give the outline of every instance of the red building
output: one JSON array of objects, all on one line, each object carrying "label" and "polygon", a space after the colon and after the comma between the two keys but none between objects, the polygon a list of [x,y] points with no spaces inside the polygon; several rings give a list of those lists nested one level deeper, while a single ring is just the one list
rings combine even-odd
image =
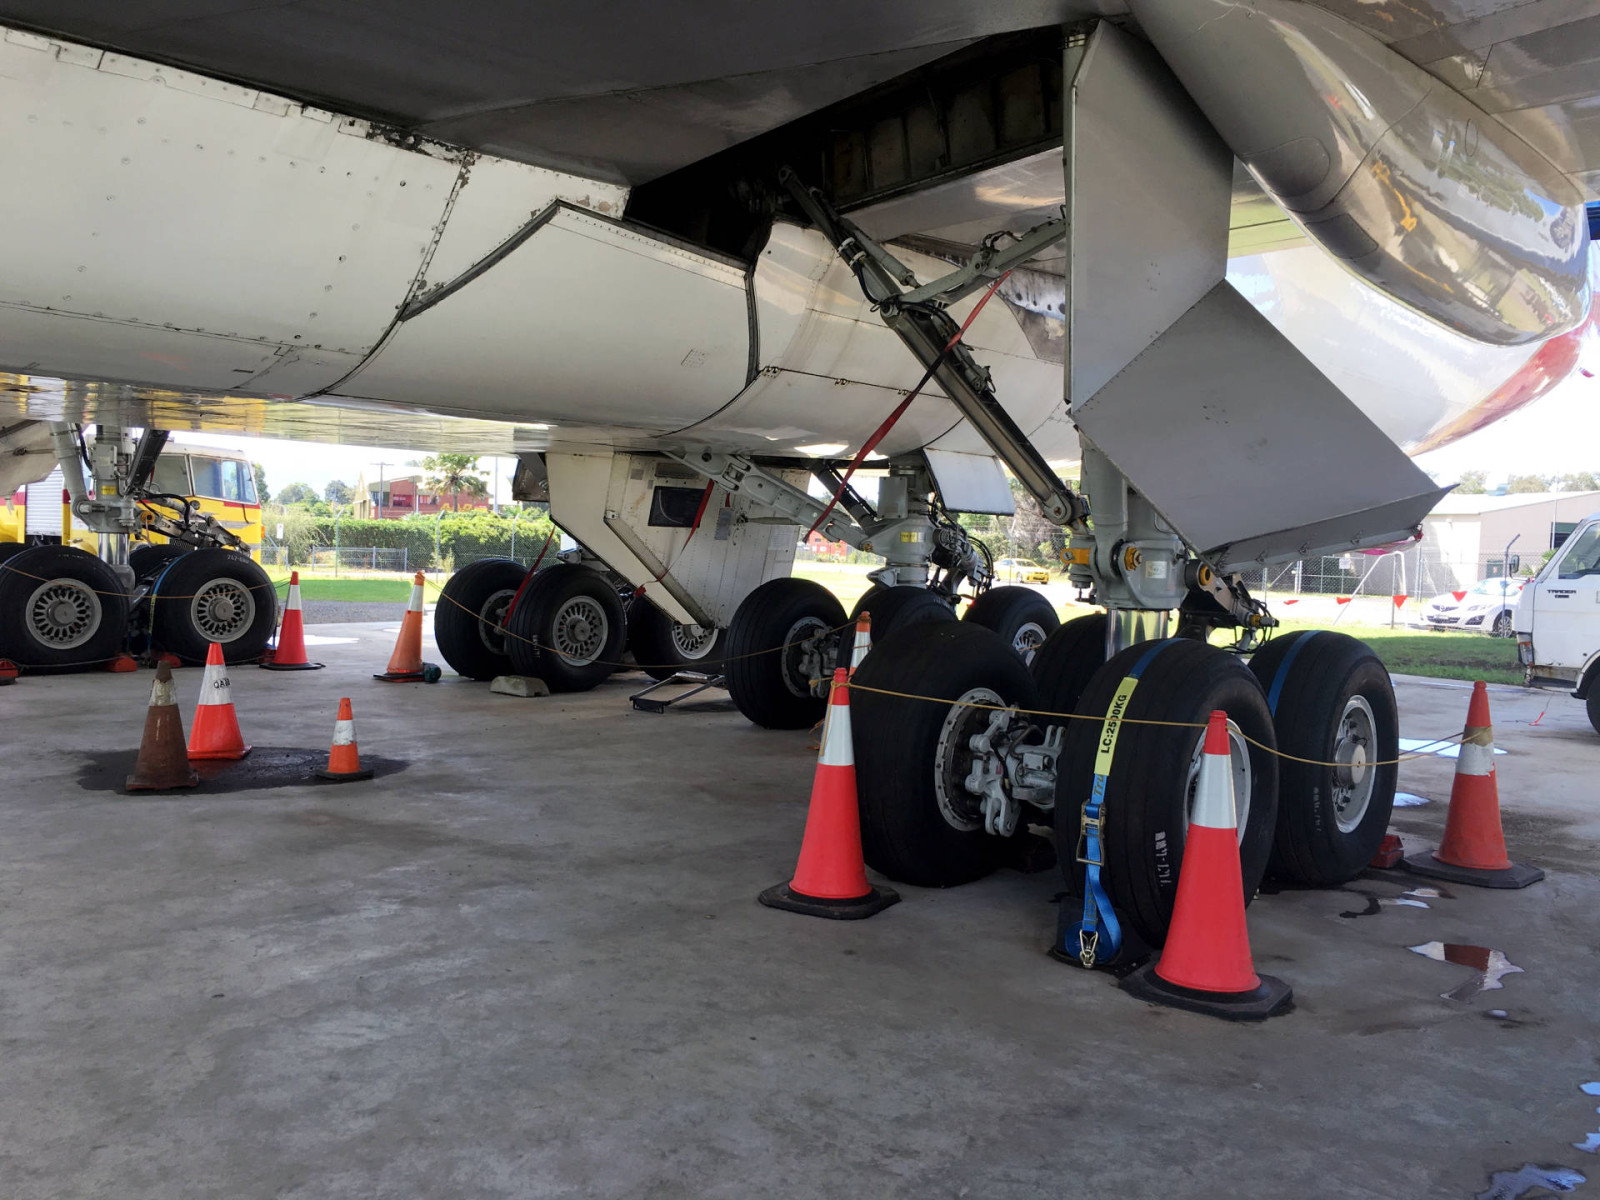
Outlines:
[{"label": "red building", "polygon": [[364,477],[358,482],[354,513],[357,518],[400,518],[415,514],[432,515],[442,511],[485,509],[491,507],[488,497],[463,492],[453,494],[430,492],[423,486],[423,476],[404,476],[368,482]]}]

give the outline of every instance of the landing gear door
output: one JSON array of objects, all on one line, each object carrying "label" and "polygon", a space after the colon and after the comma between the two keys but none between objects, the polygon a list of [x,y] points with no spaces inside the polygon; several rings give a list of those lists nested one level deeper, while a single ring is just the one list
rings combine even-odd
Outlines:
[{"label": "landing gear door", "polygon": [[1268,561],[1371,546],[1409,538],[1444,490],[1436,487],[1361,411],[1225,280],[1233,157],[1181,86],[1149,48],[1102,22],[1088,39],[1068,46],[1064,75],[1071,80],[1064,152],[1071,235],[1066,399],[1078,428],[1189,544],[1226,571]]}]

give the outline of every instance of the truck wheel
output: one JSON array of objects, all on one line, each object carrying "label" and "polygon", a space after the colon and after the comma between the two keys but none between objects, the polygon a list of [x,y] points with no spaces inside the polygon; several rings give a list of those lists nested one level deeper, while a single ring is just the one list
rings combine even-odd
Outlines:
[{"label": "truck wheel", "polygon": [[127,633],[129,609],[125,586],[108,565],[78,548],[55,545],[28,547],[7,557],[0,569],[0,656],[32,668],[60,669],[107,660],[122,650]]},{"label": "truck wheel", "polygon": [[244,553],[208,547],[178,556],[163,572],[149,598],[152,649],[172,653],[188,665],[204,664],[211,642],[219,643],[227,664],[258,661],[272,635],[277,618],[276,589],[263,569]]},{"label": "truck wheel", "polygon": [[1025,663],[1030,663],[1047,638],[1061,627],[1061,622],[1048,600],[1037,592],[1022,586],[991,587],[974,601],[962,619],[997,632]]},{"label": "truck wheel", "polygon": [[[1164,942],[1175,899],[1190,808],[1198,778],[1206,721],[1212,709],[1228,713],[1244,903],[1249,904],[1264,874],[1273,843],[1278,795],[1278,769],[1272,720],[1261,686],[1245,664],[1221,649],[1188,640],[1170,639],[1131,646],[1101,666],[1084,692],[1076,711],[1091,718],[1068,723],[1057,786],[1054,822],[1060,856],[1070,885],[1081,896],[1085,867],[1076,861],[1083,805],[1093,785],[1104,716],[1125,680],[1138,671],[1138,682],[1124,706],[1103,794],[1102,833],[1104,867],[1101,879],[1118,914],[1154,947]],[[1147,726],[1134,721],[1174,722]]]},{"label": "truck wheel", "polygon": [[755,724],[772,729],[805,729],[822,717],[826,701],[811,692],[812,678],[823,678],[832,666],[828,653],[832,639],[820,636],[841,631],[847,620],[842,606],[833,594],[813,581],[789,577],[771,580],[752,591],[736,610],[726,636],[725,680],[730,694],[739,710]]},{"label": "truck wheel", "polygon": [[434,614],[434,640],[447,663],[461,676],[476,680],[489,680],[498,675],[509,674],[512,668],[504,625],[508,607],[527,576],[527,569],[515,560],[492,557],[474,562],[455,572],[444,586]]},{"label": "truck wheel", "polygon": [[626,620],[623,605],[613,585],[601,573],[581,565],[564,563],[537,573],[516,604],[508,624],[507,651],[515,673],[541,678],[555,692],[589,691],[603,682],[617,667],[626,643]]},{"label": "truck wheel", "polygon": [[690,671],[713,675],[720,674],[726,630],[694,624],[678,624],[645,597],[639,596],[628,606],[627,617],[630,650],[642,670],[657,680],[667,679],[679,671]]},{"label": "truck wheel", "polygon": [[143,581],[151,579],[156,575],[169,563],[190,552],[191,548],[180,544],[163,543],[158,545],[152,544],[141,545],[131,548],[128,557],[128,564],[136,579]]},{"label": "truck wheel", "polygon": [[1397,780],[1398,719],[1393,687],[1385,666],[1365,643],[1332,631],[1303,631],[1276,638],[1254,656],[1249,667],[1266,691],[1280,749],[1298,758],[1343,764],[1334,768],[1286,758],[1279,765],[1279,798],[1276,837],[1269,868],[1275,876],[1315,886],[1337,886],[1355,877],[1375,855],[1389,823]]},{"label": "truck wheel", "polygon": [[[969,705],[1036,707],[1034,686],[1026,668],[994,631],[961,622],[926,623],[905,627],[873,649],[853,679],[859,685],[934,699],[911,699],[861,690],[850,693],[864,856],[867,863],[890,878],[917,886],[946,887],[969,882],[992,872],[1006,856],[1008,840],[985,832],[981,798],[963,786],[975,763],[969,740],[989,727],[992,710]],[[1025,832],[1026,821],[1019,821],[1016,832]]]},{"label": "truck wheel", "polygon": [[1586,712],[1592,726],[1596,733],[1600,733],[1600,687],[1592,683],[1586,699]]},{"label": "truck wheel", "polygon": [[[1046,639],[1028,663],[1038,691],[1041,709],[1052,712],[1072,713],[1093,676],[1105,662],[1107,615],[1102,612],[1079,617],[1062,625]],[[1066,721],[1048,721],[1049,724],[1062,724]]]},{"label": "truck wheel", "polygon": [[[956,618],[951,604],[928,588],[911,585],[898,585],[893,587],[875,586],[859,598],[848,619],[853,623],[864,611],[870,615],[873,643],[886,639],[899,629],[921,622],[954,622]],[[847,633],[846,640],[853,636]]]}]

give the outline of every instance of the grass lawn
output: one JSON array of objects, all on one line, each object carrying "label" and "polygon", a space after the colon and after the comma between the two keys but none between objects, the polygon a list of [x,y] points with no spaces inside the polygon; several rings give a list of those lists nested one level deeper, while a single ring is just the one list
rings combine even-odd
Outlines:
[{"label": "grass lawn", "polygon": [[[302,600],[325,600],[379,602],[394,601],[402,605],[407,601],[411,593],[411,581],[399,579],[381,579],[310,577],[302,574],[300,585]],[[280,595],[287,584],[287,575],[274,577],[274,582],[280,585]]]},{"label": "grass lawn", "polygon": [[[1523,683],[1523,671],[1518,663],[1515,639],[1474,634],[1393,629],[1386,626],[1340,624],[1339,630],[1370,644],[1391,672],[1433,677],[1516,685]],[[1294,630],[1321,627],[1309,622],[1287,620],[1277,630],[1280,635]]]}]

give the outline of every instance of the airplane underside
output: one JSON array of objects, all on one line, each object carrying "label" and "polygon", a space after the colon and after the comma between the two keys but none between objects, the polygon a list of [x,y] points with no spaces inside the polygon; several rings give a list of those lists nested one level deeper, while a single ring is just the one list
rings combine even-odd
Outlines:
[{"label": "airplane underside", "polygon": [[[850,649],[847,616],[830,596],[787,576],[796,536],[808,529],[885,558],[866,600],[876,646],[863,679],[939,701],[917,728],[940,761],[909,801],[896,764],[863,764],[864,788],[945,822],[912,839],[878,838],[879,869],[919,883],[960,883],[1055,802],[1071,732],[1020,710],[1069,711],[1139,647],[1231,629],[1248,652],[1276,625],[1240,574],[1260,564],[1410,538],[1442,492],[1405,457],[1532,400],[1570,373],[1592,325],[1585,191],[1547,151],[1356,26],[1296,0],[1135,0],[1137,30],[1077,12],[1047,31],[980,30],[827,73],[806,110],[697,144],[692,120],[655,144],[635,129],[603,167],[574,150],[583,130],[627,119],[590,110],[531,150],[522,127],[463,115],[403,127],[383,105],[327,107],[251,85],[248,64],[210,75],[183,68],[217,48],[151,58],[17,29],[0,41],[0,149],[28,175],[0,201],[13,237],[0,293],[1,490],[64,467],[76,517],[102,533],[103,556],[138,608],[161,589],[129,563],[165,431],[193,429],[518,456],[518,498],[541,499],[583,550],[524,590],[515,564],[460,573],[440,606],[439,640],[461,674],[536,673],[556,687],[593,687],[620,652],[624,594],[654,609],[682,663],[722,661],[735,702],[760,725],[809,726]],[[1108,611],[1075,630],[995,578],[992,563],[954,515],[1013,510],[1008,472],[1068,536],[1068,576]],[[1346,739],[1334,789],[1350,803],[1309,881],[1333,881],[1385,824],[1394,779],[1363,765],[1394,736],[1367,700],[1314,716]],[[0,653],[25,661],[57,611],[33,595],[0,621]],[[1245,728],[1236,755],[1270,777],[1252,746],[1272,737],[1271,715]],[[1200,693],[1172,676],[1170,717],[1189,712]],[[1276,808],[1262,800],[1240,838],[1257,840]],[[849,486],[870,448],[876,498]],[[229,658],[260,655],[238,631]],[[0,561],[24,577],[30,549]],[[177,537],[208,552],[203,528]]]}]

